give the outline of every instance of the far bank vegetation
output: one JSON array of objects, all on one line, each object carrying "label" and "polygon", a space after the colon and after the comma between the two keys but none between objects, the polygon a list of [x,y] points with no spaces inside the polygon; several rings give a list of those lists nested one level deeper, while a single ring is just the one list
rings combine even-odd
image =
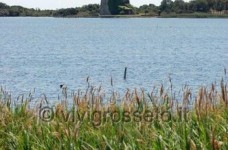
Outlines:
[{"label": "far bank vegetation", "polygon": [[[127,7],[131,9],[131,15],[144,16],[149,16],[174,17],[189,16],[189,17],[193,16],[197,17],[224,16],[228,16],[228,0],[192,0],[188,2],[184,2],[183,0],[163,0],[159,6],[152,4],[147,5],[143,5],[139,7],[135,7],[129,4]],[[100,9],[100,4],[93,4],[85,5],[81,7],[68,8],[53,10],[42,10],[38,8],[25,8],[21,6],[9,6],[6,4],[0,2],[0,16],[39,16],[62,17],[99,17]],[[119,12],[115,15],[128,15],[129,11],[119,10],[125,8],[118,7],[116,12]]]}]

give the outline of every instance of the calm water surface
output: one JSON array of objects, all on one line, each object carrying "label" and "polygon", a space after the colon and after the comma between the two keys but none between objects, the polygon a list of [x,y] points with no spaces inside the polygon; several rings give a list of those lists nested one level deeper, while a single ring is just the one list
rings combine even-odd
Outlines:
[{"label": "calm water surface", "polygon": [[[87,86],[86,81],[87,76],[90,76],[90,83],[97,86],[102,85],[107,91],[111,89],[110,80],[112,76],[114,84],[114,89],[120,91],[126,91],[126,88],[142,87],[149,90],[155,85],[167,82],[170,75],[177,90],[186,84],[194,88],[203,85],[207,85],[214,81],[219,81],[224,73],[224,67],[228,67],[228,19],[161,19],[151,18],[143,19],[74,19],[40,18],[0,18],[0,84],[16,95],[23,93],[27,93],[35,88],[37,94],[46,93],[48,97],[55,98],[60,92],[59,85],[65,83],[71,90],[82,89]],[[124,67],[128,67],[127,81],[123,80]]]}]

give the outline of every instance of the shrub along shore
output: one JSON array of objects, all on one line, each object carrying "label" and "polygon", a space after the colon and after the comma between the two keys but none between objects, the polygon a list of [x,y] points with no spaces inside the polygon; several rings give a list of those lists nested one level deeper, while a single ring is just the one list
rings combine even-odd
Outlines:
[{"label": "shrub along shore", "polygon": [[69,99],[67,93],[67,87],[62,86],[63,96],[59,102],[54,105],[50,104],[45,95],[38,101],[34,102],[32,94],[28,96],[21,96],[14,100],[12,99],[10,94],[1,88],[0,95],[0,149],[86,149],[153,149],[157,150],[164,149],[192,149],[190,150],[204,149],[213,150],[228,149],[228,91],[227,84],[222,80],[219,87],[212,83],[211,87],[202,87],[198,89],[198,95],[194,97],[190,89],[186,87],[181,94],[182,96],[177,98],[176,94],[172,92],[172,82],[170,87],[166,89],[162,86],[158,88],[154,88],[152,92],[148,93],[141,89],[128,90],[124,96],[120,97],[117,92],[113,92],[108,100],[104,100],[105,94],[101,88],[96,88],[90,87],[85,91],[78,91],[73,94],[73,98]]}]

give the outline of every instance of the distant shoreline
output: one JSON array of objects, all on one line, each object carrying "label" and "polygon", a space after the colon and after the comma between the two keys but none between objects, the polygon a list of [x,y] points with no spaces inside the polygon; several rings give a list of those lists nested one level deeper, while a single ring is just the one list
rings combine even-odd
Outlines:
[{"label": "distant shoreline", "polygon": [[[90,4],[82,6],[83,7],[68,8],[53,10],[43,10],[31,8],[27,8],[20,6],[9,6],[6,4],[0,2],[0,17],[45,17],[68,18],[228,18],[228,10],[224,7],[223,9],[215,7],[217,4],[213,7],[208,5],[199,3],[199,1],[201,0],[196,0],[197,3],[189,2],[179,4],[174,1],[169,7],[161,3],[160,7],[152,4],[147,5],[143,5],[139,7],[135,7],[130,4],[131,12],[129,12],[126,10],[122,10],[121,12],[109,13],[113,15],[104,15],[100,16],[101,12],[101,6],[98,4]],[[188,7],[180,7],[183,5]],[[208,7],[202,7],[206,5]]]},{"label": "distant shoreline", "polygon": [[70,15],[66,16],[0,16],[0,18],[3,17],[36,17],[45,17],[62,18],[228,18],[228,14],[222,14],[218,15],[209,13],[182,13],[178,14],[174,13],[169,13],[171,14],[161,14],[160,16],[156,15],[145,15],[141,14],[131,15],[107,15],[87,16]]},{"label": "distant shoreline", "polygon": [[53,18],[164,18],[162,19],[169,18],[200,18],[212,18],[217,19],[215,18],[222,19],[227,19],[228,17],[228,15],[220,15],[204,14],[195,15],[187,14],[167,14],[169,15],[159,16],[148,16],[132,15],[112,15],[96,16],[67,16],[63,17],[57,16],[59,17],[51,16],[0,16],[0,18],[15,18],[22,17],[26,18],[30,17],[37,18],[43,17],[48,18],[48,17]]}]

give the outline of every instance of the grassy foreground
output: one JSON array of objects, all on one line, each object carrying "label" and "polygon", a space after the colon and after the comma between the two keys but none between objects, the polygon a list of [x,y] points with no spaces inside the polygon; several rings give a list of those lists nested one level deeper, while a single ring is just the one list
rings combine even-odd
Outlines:
[{"label": "grassy foreground", "polygon": [[200,87],[197,97],[193,98],[191,90],[187,88],[183,91],[181,100],[176,100],[175,95],[172,91],[172,86],[167,91],[162,87],[154,89],[150,94],[142,90],[137,90],[129,91],[121,99],[115,91],[106,103],[104,99],[104,94],[101,89],[97,89],[89,88],[85,93],[77,92],[73,94],[73,99],[67,99],[67,88],[63,87],[63,93],[64,97],[60,103],[50,108],[48,102],[45,97],[38,102],[31,101],[31,95],[27,97],[19,97],[17,100],[13,101],[8,93],[1,89],[0,96],[0,149],[83,149],[153,149],[157,150],[170,149],[189,149],[194,150],[201,149],[210,150],[228,149],[228,90],[226,84],[222,81],[219,88],[217,90],[215,84],[208,88]]}]

